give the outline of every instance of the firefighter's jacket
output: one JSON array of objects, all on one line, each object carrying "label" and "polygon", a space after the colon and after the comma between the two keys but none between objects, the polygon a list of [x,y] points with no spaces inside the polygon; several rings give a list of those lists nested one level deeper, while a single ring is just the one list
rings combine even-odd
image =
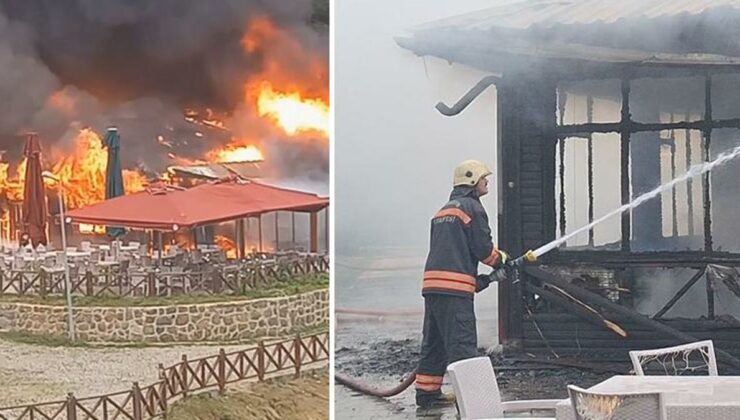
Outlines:
[{"label": "firefighter's jacket", "polygon": [[449,202],[443,206],[441,210],[435,214],[431,222],[430,250],[426,261],[422,291],[422,295],[443,294],[472,298],[476,292],[486,288],[489,283],[487,276],[477,276],[478,262],[491,266],[496,266],[500,259],[500,253],[493,243],[487,215],[474,188],[466,186],[457,186],[452,191]]}]

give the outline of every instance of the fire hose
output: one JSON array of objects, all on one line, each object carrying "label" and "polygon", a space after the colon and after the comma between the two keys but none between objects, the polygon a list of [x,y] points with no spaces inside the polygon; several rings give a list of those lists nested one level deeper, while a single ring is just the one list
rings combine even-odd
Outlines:
[{"label": "fire hose", "polygon": [[[403,376],[399,384],[391,388],[380,388],[368,385],[361,382],[357,379],[341,373],[335,373],[335,380],[339,383],[355,391],[368,395],[384,398],[392,397],[401,393],[414,383],[416,376],[416,369]],[[504,267],[496,269],[489,275],[492,282],[496,281],[501,282],[507,280],[513,273],[513,282],[518,281],[518,272],[520,267],[526,262],[535,262],[538,256],[530,250],[521,256],[513,260],[506,263]]]}]

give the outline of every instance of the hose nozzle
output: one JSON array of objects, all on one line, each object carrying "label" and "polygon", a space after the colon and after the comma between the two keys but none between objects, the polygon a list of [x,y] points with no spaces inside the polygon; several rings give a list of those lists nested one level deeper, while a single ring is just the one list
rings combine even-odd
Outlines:
[{"label": "hose nozzle", "polygon": [[528,250],[527,252],[512,261],[511,260],[510,266],[517,267],[522,265],[526,262],[527,263],[531,263],[536,261],[537,260],[537,256],[536,255],[532,250]]},{"label": "hose nozzle", "polygon": [[537,257],[533,250],[530,249],[522,256],[523,260],[530,263],[535,262],[537,259]]}]

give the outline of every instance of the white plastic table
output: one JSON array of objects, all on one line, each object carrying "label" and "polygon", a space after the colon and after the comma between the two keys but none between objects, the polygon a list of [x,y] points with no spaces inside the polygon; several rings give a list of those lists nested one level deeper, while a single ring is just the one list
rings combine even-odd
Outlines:
[{"label": "white plastic table", "polygon": [[[715,420],[740,420],[740,376],[615,376],[590,388],[591,391],[609,393],[627,393],[658,392],[662,393],[665,406],[666,420],[710,419]],[[569,399],[565,399],[556,405],[556,420],[574,420],[575,416]]]}]

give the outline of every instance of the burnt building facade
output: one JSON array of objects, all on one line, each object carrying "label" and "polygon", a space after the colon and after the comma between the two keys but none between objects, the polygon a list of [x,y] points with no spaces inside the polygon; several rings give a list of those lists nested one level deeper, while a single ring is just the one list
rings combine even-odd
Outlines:
[{"label": "burnt building facade", "polygon": [[[437,104],[441,113],[451,116],[463,111],[484,89],[495,84],[497,94],[499,247],[517,255],[564,237],[631,201],[740,145],[740,2],[682,1],[619,2],[591,1],[524,1],[426,24],[397,39],[398,45],[421,56],[432,56],[491,72],[454,105]],[[718,169],[679,183],[635,208],[608,219],[572,237],[521,273],[520,281],[499,285],[499,337],[507,350],[518,351],[623,357],[628,349],[655,347],[709,337],[731,354],[740,355],[740,289],[734,267],[740,264],[740,162],[732,161]]]}]

